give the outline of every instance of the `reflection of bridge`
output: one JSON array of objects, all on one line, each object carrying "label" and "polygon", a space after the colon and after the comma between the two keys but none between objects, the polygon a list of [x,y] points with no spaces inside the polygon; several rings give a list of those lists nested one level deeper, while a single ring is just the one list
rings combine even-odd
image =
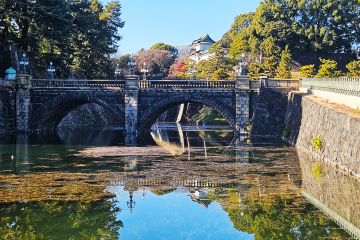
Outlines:
[{"label": "reflection of bridge", "polygon": [[[198,80],[190,81],[185,80],[173,81],[139,81],[136,76],[127,76],[126,81],[78,80],[33,80],[27,75],[18,75],[16,80],[0,80],[0,101],[2,106],[0,115],[4,120],[5,130],[27,131],[32,130],[54,130],[62,119],[71,111],[81,105],[88,103],[94,103],[102,107],[110,113],[118,124],[124,127],[127,132],[147,131],[160,115],[165,111],[179,104],[191,102],[200,103],[211,107],[224,117],[237,133],[245,133],[253,103],[252,96],[257,94],[260,87],[260,81],[250,81],[246,78],[239,78],[234,81],[202,81]],[[280,81],[268,80],[266,86],[279,86]],[[298,81],[288,81],[281,82],[288,87],[292,84],[298,85]]]},{"label": "reflection of bridge", "polygon": [[[138,186],[150,187],[153,186],[162,186],[175,187],[173,188],[180,187],[213,187],[232,188],[236,186],[236,182],[229,183],[229,182],[218,180],[205,180],[183,179],[169,179],[153,178],[150,178],[146,179],[132,179],[132,181],[135,181]],[[127,183],[127,179],[123,178],[125,179],[120,179],[112,181],[111,181],[110,185],[115,186],[123,186]]]}]

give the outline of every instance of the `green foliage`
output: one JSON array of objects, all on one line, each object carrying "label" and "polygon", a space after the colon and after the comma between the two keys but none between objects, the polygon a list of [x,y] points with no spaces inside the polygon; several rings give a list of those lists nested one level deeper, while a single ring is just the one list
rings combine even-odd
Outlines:
[{"label": "green foliage", "polygon": [[360,61],[353,61],[346,65],[346,68],[350,71],[347,74],[348,77],[360,77]]},{"label": "green foliage", "polygon": [[43,0],[37,0],[36,2],[24,0],[19,1],[7,0],[0,0],[0,13],[1,19],[5,19],[5,28],[0,31],[0,45],[11,45],[21,49],[27,52],[30,58],[35,60],[37,72],[46,72],[49,62],[53,62],[57,70],[56,76],[65,76],[69,74],[69,67],[73,68],[73,71],[77,77],[98,78],[108,78],[113,75],[113,66],[109,56],[117,51],[116,41],[121,39],[118,30],[124,26],[124,22],[120,20],[121,10],[121,4],[117,1],[112,1],[103,6],[99,0],[87,1]]},{"label": "green foliage", "polygon": [[230,49],[229,51],[229,55],[231,59],[240,59],[241,55],[246,52],[250,50],[246,39],[244,39],[242,35],[238,35],[240,36],[236,37],[232,44]]},{"label": "green foliage", "polygon": [[283,131],[283,135],[286,139],[287,138],[290,136],[291,130],[289,126],[286,126]]},{"label": "green foliage", "polygon": [[[233,227],[239,231],[254,235],[251,237],[257,240],[280,239],[342,239],[346,239],[349,235],[343,231],[338,231],[339,227],[332,221],[324,216],[315,206],[308,202],[303,200],[303,197],[289,194],[282,194],[260,197],[260,193],[252,190],[249,196],[243,197],[241,203],[241,207],[226,208],[225,210],[233,224]],[[235,200],[239,199],[234,197]]]},{"label": "green foliage", "polygon": [[159,189],[161,190],[152,190],[151,192],[155,194],[156,195],[160,196],[168,194],[176,190],[175,188],[173,189],[169,189],[163,190]]},{"label": "green foliage", "polygon": [[276,70],[276,77],[278,78],[287,79],[291,79],[291,64],[290,66],[291,60],[291,55],[289,51],[288,47],[287,45],[284,51],[283,49],[281,56],[281,60],[277,69]]},{"label": "green foliage", "polygon": [[300,68],[302,75],[306,78],[313,78],[315,75],[315,65],[313,64],[311,65],[307,65],[303,66]]},{"label": "green foliage", "polygon": [[[88,203],[82,202],[60,202],[60,201],[20,204],[14,204],[6,207],[3,205],[0,209],[0,213],[2,217],[0,221],[0,239],[79,239],[118,239],[120,236],[119,231],[123,226],[123,222],[117,219],[121,210],[112,202],[104,200],[101,201]],[[13,223],[17,226],[13,228],[9,223]]]},{"label": "green foliage", "polygon": [[[360,42],[360,37],[359,24],[353,20],[358,18],[360,10],[358,0],[328,0],[324,1],[312,0],[281,0],[266,0],[261,2],[255,13],[242,14],[236,17],[234,22],[227,33],[227,39],[232,40],[230,56],[237,58],[239,52],[250,51],[255,58],[262,58],[262,54],[261,47],[267,39],[272,38],[275,46],[282,50],[289,46],[289,52],[311,52],[334,53],[343,52],[354,54],[352,46]],[[272,56],[267,54],[268,57]]]},{"label": "green foliage", "polygon": [[250,80],[254,80],[259,79],[260,76],[263,75],[264,75],[264,70],[263,65],[258,62],[255,61],[250,64],[249,69],[248,75],[250,76]]},{"label": "green foliage", "polygon": [[358,108],[354,110],[353,109],[352,113],[355,114],[359,112],[359,108]]},{"label": "green foliage", "polygon": [[174,47],[170,45],[163,43],[158,43],[154,45],[149,49],[154,49],[165,50],[169,51],[172,55],[173,57],[177,57],[179,53],[178,54],[178,50]]},{"label": "green foliage", "polygon": [[311,141],[312,145],[316,150],[320,150],[320,149],[322,145],[323,140],[322,139],[319,134],[318,136],[317,134],[317,136],[312,138]]},{"label": "green foliage", "polygon": [[312,168],[312,172],[313,176],[315,176],[318,180],[320,179],[322,175],[322,171],[319,164],[317,162],[314,168]]},{"label": "green foliage", "polygon": [[225,80],[229,78],[229,75],[224,69],[220,68],[221,69],[216,70],[213,75],[212,78],[212,80]]},{"label": "green foliage", "polygon": [[205,123],[203,122],[209,123],[213,123],[217,124],[226,125],[228,124],[227,120],[223,117],[217,112],[213,108],[209,107],[204,107],[206,108],[201,109],[198,113],[191,117],[190,121],[198,123]]},{"label": "green foliage", "polygon": [[337,68],[337,62],[333,60],[329,60],[320,58],[320,60],[322,63],[319,68],[318,73],[316,76],[318,78],[326,78],[337,77],[340,75],[341,71],[338,71]]},{"label": "green foliage", "polygon": [[263,42],[262,49],[267,56],[267,57],[264,58],[264,63],[263,65],[264,69],[264,73],[270,78],[274,78],[275,76],[276,70],[278,66],[278,61],[279,47],[276,46],[272,37],[269,37]]}]

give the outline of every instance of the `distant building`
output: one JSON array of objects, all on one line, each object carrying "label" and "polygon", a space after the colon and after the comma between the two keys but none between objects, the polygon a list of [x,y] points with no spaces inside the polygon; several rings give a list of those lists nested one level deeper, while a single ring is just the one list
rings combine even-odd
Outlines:
[{"label": "distant building", "polygon": [[[196,40],[194,40],[190,46],[191,49],[190,52],[189,58],[195,61],[196,62],[198,62],[202,60],[207,60],[209,59],[211,55],[208,51],[213,44],[216,43],[215,41],[210,38],[208,34],[204,36],[203,36]],[[223,47],[223,51],[224,51],[226,55],[225,55],[227,58],[228,54],[229,48],[227,48]]]}]

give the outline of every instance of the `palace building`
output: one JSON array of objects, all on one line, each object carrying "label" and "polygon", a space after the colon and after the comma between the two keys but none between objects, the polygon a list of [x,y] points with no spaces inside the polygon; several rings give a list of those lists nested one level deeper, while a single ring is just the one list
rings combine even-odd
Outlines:
[{"label": "palace building", "polygon": [[[190,56],[189,54],[190,59],[194,60],[196,63],[202,60],[207,60],[209,59],[211,55],[208,51],[213,44],[216,43],[215,41],[210,38],[208,34],[204,36],[203,36],[196,40],[194,40],[190,46],[191,50],[190,51]],[[227,48],[223,47],[223,50],[225,53],[227,57],[228,55],[229,48]]]}]

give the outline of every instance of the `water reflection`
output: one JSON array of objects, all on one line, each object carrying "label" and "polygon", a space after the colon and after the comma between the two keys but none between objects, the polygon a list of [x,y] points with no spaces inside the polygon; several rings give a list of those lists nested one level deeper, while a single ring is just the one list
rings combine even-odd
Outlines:
[{"label": "water reflection", "polygon": [[[63,239],[101,239],[105,238],[116,239],[120,236],[126,238],[193,238],[290,239],[346,239],[350,236],[334,222],[355,236],[359,225],[358,181],[347,176],[293,148],[281,146],[248,147],[245,139],[233,139],[232,131],[213,128],[199,129],[193,126],[174,125],[156,126],[151,135],[129,140],[120,131],[76,132],[58,134],[10,135],[0,141],[0,213],[2,217],[0,224],[0,238],[19,239],[30,236],[61,239],[61,233],[65,232]],[[28,219],[39,219],[35,223]],[[56,218],[62,219],[57,223]]]}]

